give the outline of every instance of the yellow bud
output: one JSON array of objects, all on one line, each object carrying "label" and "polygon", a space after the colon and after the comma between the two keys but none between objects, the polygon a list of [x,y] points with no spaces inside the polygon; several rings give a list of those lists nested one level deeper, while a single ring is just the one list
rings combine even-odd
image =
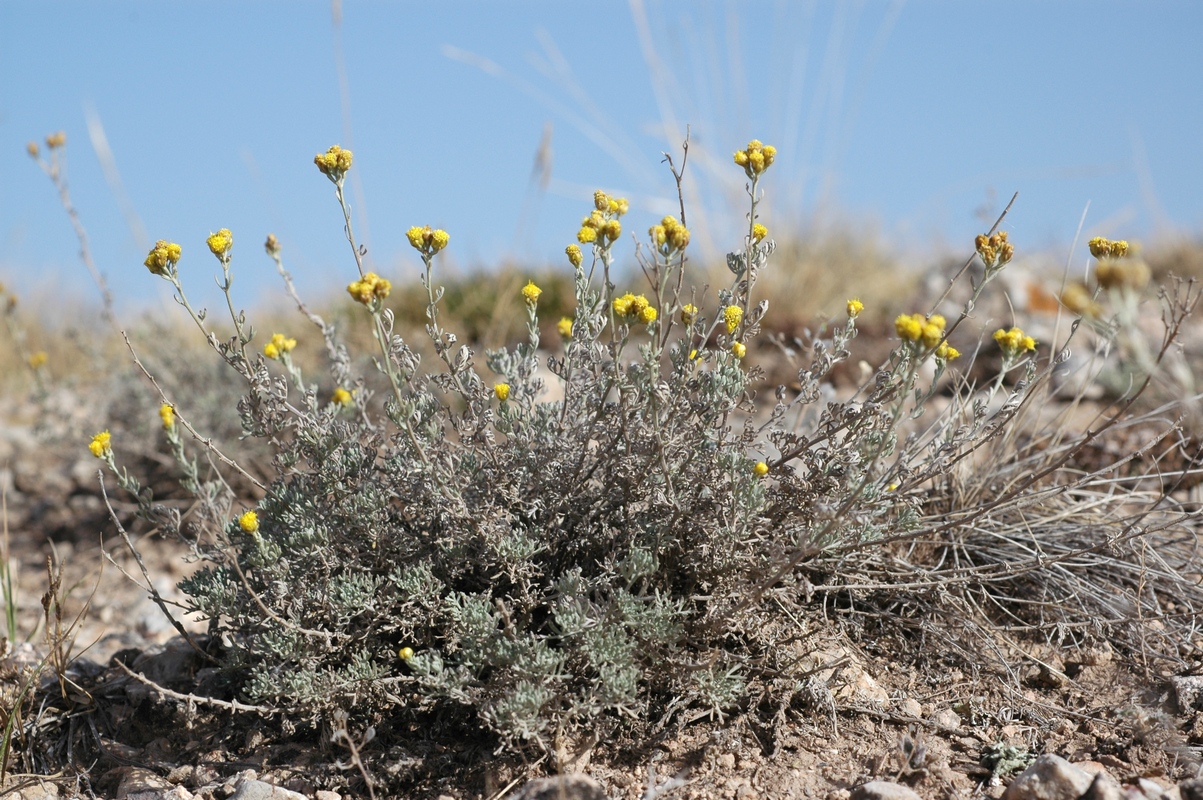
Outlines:
[{"label": "yellow bud", "polygon": [[340,406],[348,406],[353,402],[353,397],[351,393],[342,387],[339,387],[332,393],[331,402]]},{"label": "yellow bud", "polygon": [[28,155],[33,158],[37,158],[40,152],[38,144],[33,141],[27,142],[26,148]]},{"label": "yellow bud", "polygon": [[241,530],[247,533],[256,533],[259,529],[259,522],[257,513],[253,510],[248,510],[238,517],[238,523]]},{"label": "yellow bud", "polygon": [[753,241],[759,243],[767,236],[767,227],[759,223],[754,223],[752,230],[752,237]]},{"label": "yellow bud", "polygon": [[560,321],[557,324],[557,331],[563,338],[567,339],[571,338],[572,333],[573,321],[571,317],[562,317]]},{"label": "yellow bud", "polygon": [[216,233],[210,235],[206,241],[208,247],[212,253],[220,259],[224,259],[228,254],[232,247],[232,235],[229,229],[222,228]]},{"label": "yellow bud", "polygon": [[696,318],[698,311],[697,307],[692,304],[687,304],[681,308],[681,319],[684,324],[688,326],[692,324]]},{"label": "yellow bud", "polygon": [[731,351],[737,359],[743,359],[746,355],[747,347],[741,342],[734,342],[731,347]]},{"label": "yellow bud", "polygon": [[163,427],[166,431],[173,429],[175,424],[175,416],[173,407],[169,404],[162,404],[159,411]]},{"label": "yellow bud", "polygon": [[743,311],[741,307],[734,305],[729,305],[724,311],[724,319],[726,327],[728,333],[733,333],[739,326],[743,317]]},{"label": "yellow bud", "polygon": [[281,248],[279,241],[275,235],[269,233],[264,244],[265,251],[270,255],[275,255],[279,253]]},{"label": "yellow bud", "polygon": [[533,281],[528,281],[528,283],[521,291],[527,305],[531,307],[535,306],[542,291]]},{"label": "yellow bud", "polygon": [[761,461],[756,463],[753,469],[754,473],[757,477],[763,477],[769,473],[769,467],[766,462]]},{"label": "yellow bud", "polygon": [[571,244],[566,247],[565,251],[571,264],[575,268],[579,268],[583,262],[583,255],[579,246],[575,244]]},{"label": "yellow bud", "polygon": [[584,226],[578,231],[577,238],[581,244],[587,244],[595,242],[597,239],[597,232],[595,228]]},{"label": "yellow bud", "polygon": [[847,301],[846,308],[846,313],[849,318],[854,319],[863,311],[864,307],[863,303],[858,299],[852,299]]},{"label": "yellow bud", "polygon": [[102,458],[111,453],[111,435],[109,431],[105,430],[95,435],[89,444],[89,450],[96,458]]},{"label": "yellow bud", "polygon": [[504,402],[507,400],[510,392],[510,388],[508,384],[504,383],[499,383],[494,385],[494,394],[499,401]]},{"label": "yellow bud", "polygon": [[399,658],[404,661],[408,661],[413,658],[414,652],[412,648],[408,647],[402,647],[398,652]]},{"label": "yellow bud", "polygon": [[641,310],[639,314],[640,320],[645,324],[650,324],[655,321],[658,315],[657,309],[648,305],[647,307]]},{"label": "yellow bud", "polygon": [[596,210],[604,212],[610,210],[610,198],[605,192],[599,189],[594,192],[594,205]]}]

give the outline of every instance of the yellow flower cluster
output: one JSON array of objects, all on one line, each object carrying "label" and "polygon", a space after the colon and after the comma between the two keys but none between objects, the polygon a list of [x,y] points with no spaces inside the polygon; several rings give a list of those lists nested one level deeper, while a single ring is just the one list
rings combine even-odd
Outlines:
[{"label": "yellow flower cluster", "polygon": [[690,243],[690,231],[671,215],[663,218],[660,224],[652,226],[649,230],[649,234],[653,242],[659,251],[666,256],[672,253],[682,250]]},{"label": "yellow flower cluster", "polygon": [[760,223],[755,223],[752,228],[752,238],[755,243],[759,243],[767,236],[768,232],[767,227]]},{"label": "yellow flower cluster", "polygon": [[494,385],[494,394],[499,401],[504,402],[508,399],[510,392],[510,386],[506,383],[498,383]]},{"label": "yellow flower cluster", "polygon": [[49,135],[45,138],[45,142],[48,148],[53,149],[64,147],[66,143],[66,135],[64,131],[59,131]]},{"label": "yellow flower cluster", "polygon": [[724,320],[728,334],[734,333],[739,326],[743,318],[743,311],[741,307],[736,305],[728,305],[724,311]]},{"label": "yellow flower cluster", "polygon": [[565,252],[571,264],[575,268],[580,268],[583,262],[583,255],[579,246],[575,244],[570,244],[565,248]]},{"label": "yellow flower cluster", "polygon": [[173,406],[165,403],[160,406],[159,413],[163,428],[169,431],[173,429],[175,425],[175,414]]},{"label": "yellow flower cluster", "polygon": [[365,305],[369,305],[376,299],[382,300],[388,296],[391,290],[391,282],[379,276],[375,273],[370,272],[365,274],[361,280],[353,282],[347,286],[348,293],[357,301]]},{"label": "yellow flower cluster", "polygon": [[89,444],[89,449],[93,456],[97,458],[103,458],[111,453],[111,435],[109,431],[105,430],[95,435]]},{"label": "yellow flower cluster", "polygon": [[1008,330],[1000,329],[993,334],[993,338],[1008,357],[1013,357],[1024,352],[1036,350],[1036,339],[1026,335],[1019,327],[1013,327]]},{"label": "yellow flower cluster", "polygon": [[1089,241],[1090,252],[1098,259],[1095,275],[1099,285],[1106,289],[1127,289],[1137,291],[1144,289],[1151,277],[1148,266],[1142,261],[1131,257],[1133,249],[1126,240],[1113,241],[1100,237],[1095,237]]},{"label": "yellow flower cluster", "polygon": [[731,351],[737,359],[743,359],[746,355],[747,349],[745,344],[737,341],[732,344]]},{"label": "yellow flower cluster", "polygon": [[272,359],[279,359],[284,353],[288,353],[295,348],[298,340],[291,338],[287,338],[282,334],[276,332],[264,347],[264,355]]},{"label": "yellow flower cluster", "polygon": [[155,275],[169,275],[180,258],[182,253],[180,245],[162,240],[157,240],[143,264]]},{"label": "yellow flower cluster", "polygon": [[229,252],[232,248],[232,234],[229,229],[223,228],[217,232],[210,235],[206,241],[208,247],[215,256],[224,261]]},{"label": "yellow flower cluster", "polygon": [[256,533],[259,529],[259,522],[257,513],[253,510],[248,510],[238,517],[238,523],[241,530],[247,533]]},{"label": "yellow flower cluster", "polygon": [[420,227],[415,226],[408,229],[406,235],[409,243],[420,252],[428,256],[438,252],[445,248],[449,242],[449,234],[443,229],[433,229],[429,226]]},{"label": "yellow flower cluster", "polygon": [[528,307],[534,308],[537,304],[539,298],[543,291],[532,281],[528,281],[521,291],[524,299]]},{"label": "yellow flower cluster", "polygon": [[681,320],[684,325],[688,326],[692,325],[696,318],[698,313],[698,309],[694,304],[690,303],[681,308]]},{"label": "yellow flower cluster", "polygon": [[557,324],[557,331],[564,339],[570,339],[572,335],[573,321],[571,317],[562,317],[560,321]]},{"label": "yellow flower cluster", "polygon": [[635,295],[628,293],[614,299],[613,308],[617,316],[626,319],[630,319],[647,324],[654,322],[658,315],[657,310],[649,304],[648,300],[643,294]]},{"label": "yellow flower cluster", "polygon": [[950,345],[945,341],[940,344],[933,353],[938,360],[949,361],[959,358],[961,354],[960,351]]},{"label": "yellow flower cluster", "polygon": [[324,154],[320,153],[314,156],[314,161],[320,172],[335,180],[341,179],[350,168],[353,160],[353,155],[351,151],[342,149],[339,145],[333,145]]},{"label": "yellow flower cluster", "polygon": [[1129,243],[1125,240],[1112,241],[1102,237],[1095,237],[1089,240],[1088,244],[1091,254],[1099,260],[1110,258],[1115,259],[1121,258],[1127,255],[1130,248]]},{"label": "yellow flower cluster", "polygon": [[846,308],[847,316],[851,319],[856,319],[863,310],[865,305],[858,299],[854,298],[847,301]]},{"label": "yellow flower cluster", "polygon": [[1014,246],[1007,241],[1007,231],[998,231],[991,235],[979,234],[975,239],[975,249],[985,265],[989,270],[1007,264],[1014,256]]},{"label": "yellow flower cluster", "polygon": [[599,243],[605,245],[616,240],[621,236],[622,228],[619,220],[629,209],[629,202],[623,198],[614,198],[598,189],[594,195],[594,209],[589,216],[583,219],[577,235],[578,242],[582,244]]},{"label": "yellow flower cluster", "polygon": [[776,148],[770,145],[764,145],[758,140],[751,140],[744,150],[738,151],[734,154],[734,160],[736,164],[744,168],[745,172],[750,179],[764,172],[775,160]]},{"label": "yellow flower cluster", "polygon": [[351,392],[341,387],[339,387],[332,393],[331,402],[337,405],[345,407],[351,405],[353,398]]},{"label": "yellow flower cluster", "polygon": [[936,314],[928,316],[918,313],[908,315],[901,315],[895,319],[896,332],[905,341],[922,343],[923,347],[928,349],[938,347],[945,335],[946,320],[943,316]]}]

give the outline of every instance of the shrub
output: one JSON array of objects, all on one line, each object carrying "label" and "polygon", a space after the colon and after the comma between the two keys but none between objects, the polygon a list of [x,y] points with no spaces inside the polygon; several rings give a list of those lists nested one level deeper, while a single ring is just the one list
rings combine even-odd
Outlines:
[{"label": "shrub", "polygon": [[[214,349],[247,384],[238,408],[244,433],[271,443],[276,476],[256,481],[264,496],[249,509],[217,478],[205,481],[180,434],[184,408],[162,411],[167,436],[213,526],[192,544],[207,566],[181,584],[192,610],[208,618],[222,669],[241,699],[314,720],[350,710],[367,718],[424,710],[453,725],[487,725],[507,746],[552,748],[557,738],[603,724],[723,715],[745,700],[748,682],[771,674],[786,699],[807,686],[795,647],[806,626],[788,611],[812,590],[806,565],[872,545],[880,550],[935,526],[929,488],[954,477],[982,446],[1006,430],[1060,357],[1038,372],[1035,341],[1016,328],[998,331],[1004,371],[1023,375],[1012,390],[999,379],[981,389],[953,381],[951,402],[932,403],[958,351],[947,340],[1015,250],[1001,230],[979,236],[976,253],[986,268],[958,320],[916,312],[896,319],[899,344],[855,395],[836,400],[825,378],[848,356],[863,304],[850,299],[843,319],[813,341],[793,391],[780,386],[769,404],[758,401],[750,349],[769,305],[754,290],[775,248],[756,211],[775,149],[754,141],[734,156],[748,177],[748,233],[727,260],[732,279],[711,298],[690,284],[689,230],[672,216],[653,226],[637,252],[646,286],[616,286],[611,273],[628,203],[599,191],[567,255],[574,272],[575,313],[558,324],[562,347],[544,362],[558,386],[552,395],[540,374],[540,288],[530,281],[512,299],[526,323],[526,342],[484,354],[487,378],[472,351],[441,325],[436,255],[450,243],[447,232],[415,226],[407,237],[423,258],[427,332],[438,361],[432,368],[393,329],[389,281],[364,270],[341,189],[352,154],[335,146],[315,160],[334,186],[359,274],[347,290],[370,318],[387,389],[376,396],[332,328],[297,300],[326,342],[331,380],[324,389],[307,380],[289,354],[296,340],[278,332],[256,354],[253,331],[231,305],[234,336],[222,342],[187,301],[179,273],[180,247],[159,241],[145,266],[174,284],[178,299]],[[108,432],[91,443],[148,515],[169,531],[179,532],[179,513],[159,506],[116,462]],[[1016,507],[1037,485],[1019,479],[982,502]],[[228,284],[233,238],[225,228],[208,239]],[[285,276],[279,243],[270,236],[266,248]],[[947,525],[964,528],[980,517],[968,511]],[[217,463],[244,471],[214,448]]]}]

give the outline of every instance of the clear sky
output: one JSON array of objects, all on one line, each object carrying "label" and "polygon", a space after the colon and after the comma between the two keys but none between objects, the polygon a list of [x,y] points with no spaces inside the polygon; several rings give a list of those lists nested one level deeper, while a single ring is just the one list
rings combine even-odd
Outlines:
[{"label": "clear sky", "polygon": [[[1203,231],[1203,2],[1027,0],[913,0],[909,2],[576,2],[569,0],[394,2],[345,1],[336,27],[330,1],[124,2],[1,0],[0,22],[0,280],[36,297],[55,291],[95,299],[70,226],[49,183],[25,153],[25,143],[62,128],[67,134],[70,187],[98,263],[125,307],[164,302],[166,285],[140,266],[150,242],[161,237],[183,244],[185,286],[207,305],[216,302],[205,236],[223,226],[234,231],[236,300],[251,306],[279,285],[260,243],[274,231],[305,294],[340,290],[355,274],[331,186],[312,164],[313,155],[335,142],[355,150],[354,221],[373,269],[400,280],[416,268],[403,231],[426,223],[451,233],[447,267],[467,268],[509,261],[558,264],[598,186],[631,199],[626,231],[641,231],[676,207],[675,188],[659,154],[678,151],[688,124],[693,142],[686,181],[689,220],[698,247],[726,251],[737,239],[743,180],[730,155],[754,136],[779,147],[779,159],[766,178],[765,220],[775,234],[833,220],[862,224],[916,249],[968,242],[1017,190],[1021,195],[1007,225],[1020,248],[1067,246],[1088,203],[1085,233],[1134,238]],[[88,121],[106,138],[115,168],[106,176]]]}]

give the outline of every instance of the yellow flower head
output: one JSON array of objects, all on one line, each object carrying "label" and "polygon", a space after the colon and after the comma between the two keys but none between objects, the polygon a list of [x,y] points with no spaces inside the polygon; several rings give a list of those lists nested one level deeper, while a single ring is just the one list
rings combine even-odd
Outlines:
[{"label": "yellow flower head", "polygon": [[918,341],[922,335],[925,322],[925,317],[921,314],[904,315],[897,316],[895,323],[896,331],[901,339],[913,342]]},{"label": "yellow flower head", "polygon": [[571,244],[565,248],[565,252],[571,264],[574,268],[579,268],[583,262],[583,255],[579,246],[575,244]]},{"label": "yellow flower head", "polygon": [[655,321],[658,315],[657,309],[648,305],[639,312],[639,320],[645,324],[650,324]]},{"label": "yellow flower head", "polygon": [[557,330],[561,337],[568,339],[572,337],[573,320],[569,317],[562,317],[560,321],[557,324]]},{"label": "yellow flower head", "polygon": [[64,147],[66,143],[66,134],[62,130],[47,136],[45,140],[47,147],[53,150],[59,148]]},{"label": "yellow flower head", "polygon": [[238,516],[238,524],[242,531],[246,533],[256,533],[259,529],[259,522],[257,512],[253,510],[249,510]]},{"label": "yellow flower head", "polygon": [[1130,248],[1129,242],[1125,240],[1112,241],[1101,237],[1095,237],[1088,242],[1090,251],[1100,261],[1111,259],[1120,259],[1125,257],[1129,254]]},{"label": "yellow flower head", "polygon": [[1012,358],[1022,353],[1036,350],[1036,342],[1033,337],[1027,336],[1019,327],[1013,327],[1009,330],[999,329],[993,334],[993,338],[999,345],[1006,355]]},{"label": "yellow flower head", "polygon": [[175,414],[173,406],[165,403],[160,406],[159,413],[163,428],[169,431],[173,429],[175,425]]},{"label": "yellow flower head", "polygon": [[506,383],[498,383],[494,385],[494,394],[499,401],[504,402],[508,399],[510,392],[510,386]]},{"label": "yellow flower head", "polygon": [[166,276],[171,274],[182,253],[181,247],[177,244],[162,240],[158,240],[143,263],[153,274]]},{"label": "yellow flower head", "polygon": [[26,144],[26,149],[29,156],[33,158],[37,158],[40,152],[38,143],[31,141]]},{"label": "yellow flower head", "polygon": [[690,241],[690,232],[674,217],[670,215],[664,217],[659,225],[652,226],[649,230],[649,234],[655,244],[661,251],[665,255],[684,249]]},{"label": "yellow flower head", "polygon": [[752,238],[754,242],[759,243],[768,235],[767,227],[760,223],[754,223],[752,230]]},{"label": "yellow flower head", "polygon": [[93,456],[97,458],[103,458],[111,453],[111,435],[108,430],[104,430],[93,437],[88,447]]},{"label": "yellow flower head", "polygon": [[613,241],[617,240],[621,235],[622,227],[620,221],[615,218],[606,222],[600,231],[606,240]]},{"label": "yellow flower head", "polygon": [[687,326],[692,325],[697,316],[698,310],[696,306],[692,304],[687,304],[681,308],[681,321]]},{"label": "yellow flower head", "polygon": [[610,204],[610,212],[621,216],[625,215],[629,209],[629,201],[625,198],[612,198]]},{"label": "yellow flower head", "polygon": [[596,210],[604,212],[610,210],[611,198],[603,191],[599,189],[594,192],[594,206]]},{"label": "yellow flower head", "polygon": [[323,154],[319,154],[314,157],[314,162],[321,172],[336,181],[341,180],[352,165],[353,155],[351,151],[342,149],[339,145],[334,145]]},{"label": "yellow flower head", "polygon": [[724,311],[724,319],[728,333],[733,333],[739,326],[743,317],[743,312],[742,308],[736,305],[728,305]]},{"label": "yellow flower head", "polygon": [[211,252],[220,259],[224,260],[229,253],[232,247],[232,234],[229,229],[223,228],[217,232],[210,235],[206,241]]},{"label": "yellow flower head", "polygon": [[578,232],[577,237],[578,241],[582,244],[589,244],[597,241],[598,235],[597,231],[595,228],[588,226],[582,226]]},{"label": "yellow flower head", "polygon": [[268,358],[277,359],[285,353],[289,352],[295,348],[298,340],[291,338],[287,338],[282,334],[276,332],[264,348],[264,353]]},{"label": "yellow flower head", "polygon": [[846,309],[847,316],[851,319],[857,318],[864,308],[863,303],[858,299],[853,299],[847,300]]},{"label": "yellow flower head", "polygon": [[750,179],[762,173],[774,162],[777,151],[775,147],[763,144],[758,140],[751,140],[745,150],[736,152],[734,156],[735,163],[744,168],[746,174]]},{"label": "yellow flower head", "polygon": [[938,359],[945,361],[950,361],[960,357],[961,353],[946,342],[942,342],[937,348],[934,355]]},{"label": "yellow flower head", "polygon": [[27,362],[31,368],[36,369],[46,364],[48,360],[48,354],[44,351],[36,351],[29,356]]},{"label": "yellow flower head", "polygon": [[402,661],[407,661],[413,658],[414,652],[411,647],[406,646],[399,649],[398,656]]},{"label": "yellow flower head", "polygon": [[734,342],[731,347],[731,351],[737,359],[743,359],[746,355],[747,350],[746,345],[741,342]]},{"label": "yellow flower head", "polygon": [[614,299],[612,305],[616,316],[625,317],[632,313],[632,305],[635,299],[634,295],[628,293]]},{"label": "yellow flower head", "polygon": [[649,302],[645,295],[639,294],[641,295],[636,295],[631,298],[629,314],[633,315],[642,315],[645,310],[649,307]]},{"label": "yellow flower head", "polygon": [[383,300],[391,293],[391,282],[386,279],[379,277],[376,273],[369,272],[360,280],[347,285],[347,292],[358,302],[369,306],[375,299]]},{"label": "yellow flower head", "polygon": [[533,308],[537,303],[542,291],[533,281],[528,281],[521,291],[525,301],[528,306]]},{"label": "yellow flower head", "polygon": [[345,407],[351,405],[353,398],[351,392],[341,387],[339,387],[332,393],[331,402],[337,405]]},{"label": "yellow flower head", "polygon": [[921,330],[921,337],[923,344],[926,348],[935,348],[941,341],[944,337],[946,322],[945,318],[940,315],[931,315],[923,324]]},{"label": "yellow flower head", "polygon": [[274,256],[280,252],[281,246],[277,237],[273,234],[269,233],[264,244],[265,251],[270,255]]},{"label": "yellow flower head", "polygon": [[763,477],[769,473],[769,467],[766,462],[761,461],[756,463],[752,470],[757,477]]},{"label": "yellow flower head", "polygon": [[429,226],[420,227],[414,226],[407,230],[407,239],[411,245],[425,255],[432,255],[444,249],[449,242],[449,234],[441,229],[433,229]]}]

